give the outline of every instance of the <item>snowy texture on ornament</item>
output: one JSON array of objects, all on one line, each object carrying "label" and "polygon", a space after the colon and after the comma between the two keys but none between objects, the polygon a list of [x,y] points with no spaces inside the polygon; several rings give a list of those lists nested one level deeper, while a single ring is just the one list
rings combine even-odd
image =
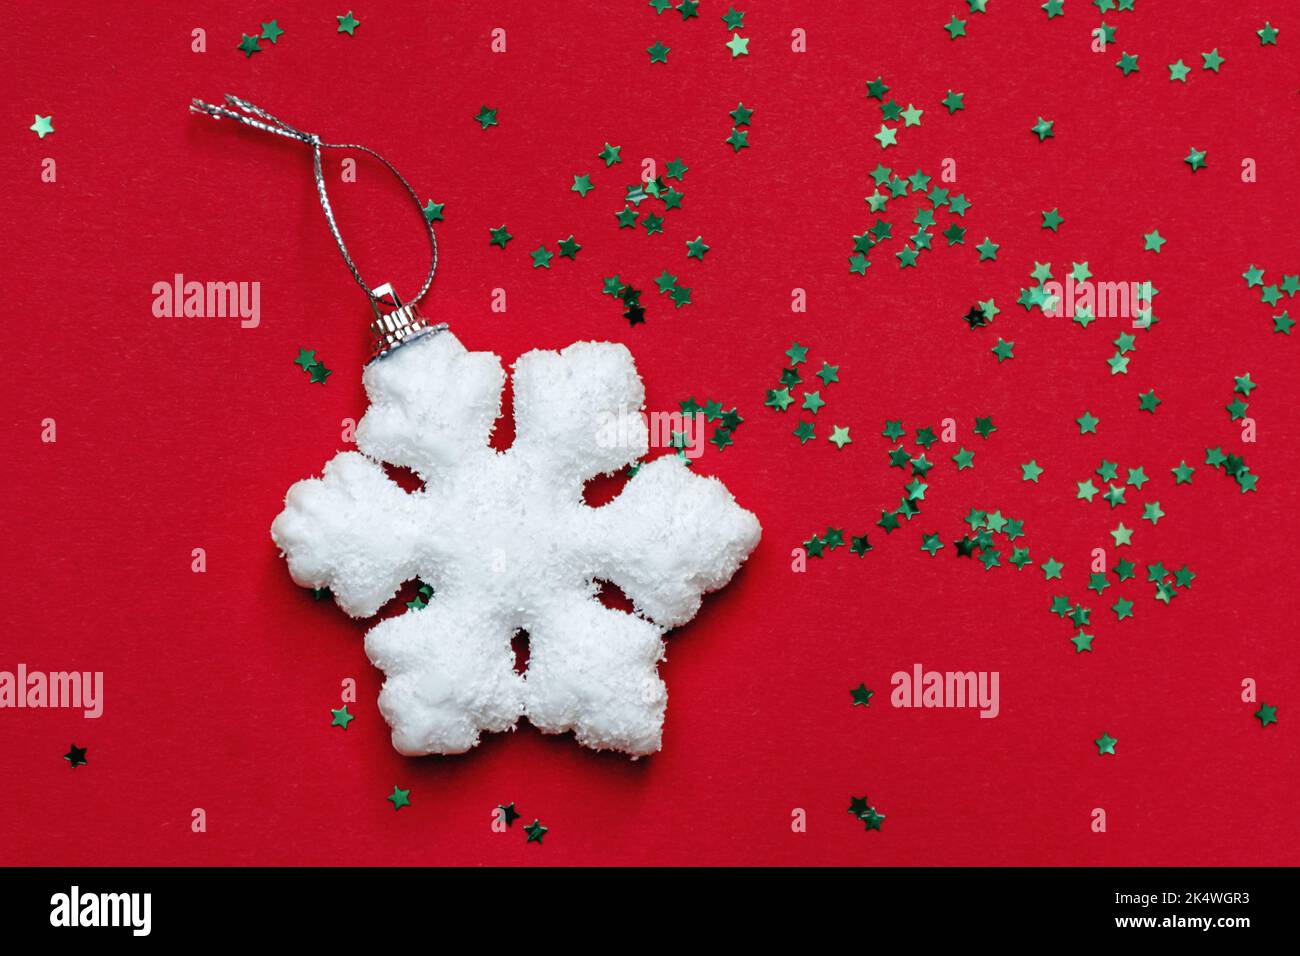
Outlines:
[{"label": "snowy texture on ornament", "polygon": [[[372,403],[356,429],[358,452],[342,452],[325,465],[322,477],[294,483],[270,531],[298,585],[330,589],[342,609],[355,618],[373,616],[407,580],[418,577],[436,590],[427,607],[382,620],[365,635],[366,654],[387,676],[378,702],[398,751],[408,755],[462,753],[478,743],[481,732],[512,729],[521,715],[548,734],[571,731],[587,747],[644,755],[659,750],[667,693],[656,667],[664,655],[663,633],[695,616],[704,593],[724,586],[758,543],[760,526],[717,479],[695,475],[678,456],[665,455],[642,465],[614,501],[593,509],[582,500],[586,480],[621,469],[648,451],[643,388],[630,353],[620,344],[579,342],[559,352],[534,351],[520,357],[513,370],[516,440],[506,453],[491,449],[488,441],[500,412],[504,373],[497,355],[467,350],[450,331],[422,336],[367,366],[362,379]],[[595,596],[599,581],[612,582],[631,598],[637,614],[607,608]],[[381,462],[411,468],[424,487],[409,494],[387,476]],[[517,673],[511,639],[520,628],[530,635],[527,673]],[[628,426],[610,430],[611,415]]]}]

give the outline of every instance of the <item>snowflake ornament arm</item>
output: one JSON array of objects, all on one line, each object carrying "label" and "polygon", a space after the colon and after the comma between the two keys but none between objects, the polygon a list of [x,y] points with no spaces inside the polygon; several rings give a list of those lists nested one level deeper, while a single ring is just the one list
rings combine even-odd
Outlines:
[{"label": "snowflake ornament arm", "polygon": [[[739,507],[719,481],[694,475],[672,455],[642,466],[614,502],[593,510],[581,498],[585,480],[623,467],[647,452],[643,387],[629,352],[620,345],[582,342],[560,352],[534,351],[519,358],[513,376],[517,440],[506,453],[492,450],[487,441],[499,412],[503,373],[495,355],[468,352],[450,332],[424,336],[367,367],[363,379],[372,403],[357,429],[358,453],[342,453],[327,465],[323,476],[293,485],[271,531],[299,585],[332,588],[342,609],[355,616],[371,616],[406,580],[418,576],[437,589],[428,607],[379,622],[366,636],[366,653],[388,676],[379,700],[396,748],[405,754],[460,753],[476,745],[482,732],[510,729],[521,715],[547,733],[573,732],[581,744],[639,755],[659,750],[667,692],[657,673],[664,630],[693,618],[704,592],[724,586],[756,545],[761,532],[756,517]],[[600,579],[616,583],[632,599],[637,615],[606,608],[594,596]],[[379,462],[412,467],[425,487],[409,495],[386,477]],[[530,635],[527,674],[516,673],[510,639],[522,628]],[[622,423],[613,442],[605,426],[612,417]]]}]

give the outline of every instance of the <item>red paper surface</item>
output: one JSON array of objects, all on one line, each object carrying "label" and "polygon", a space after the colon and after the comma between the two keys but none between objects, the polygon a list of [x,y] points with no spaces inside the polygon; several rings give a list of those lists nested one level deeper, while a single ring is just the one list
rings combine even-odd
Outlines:
[{"label": "red paper surface", "polygon": [[[0,860],[14,864],[1297,864],[1295,694],[1296,339],[1273,335],[1270,310],[1240,278],[1247,266],[1300,273],[1296,163],[1300,22],[1294,4],[1139,1],[1136,12],[1105,14],[1119,36],[1104,55],[1089,50],[1099,12],[1079,0],[1050,22],[1036,4],[993,0],[982,17],[955,3],[744,3],[750,55],[732,60],[718,2],[687,22],[634,0],[617,4],[366,4],[354,38],[336,33],[335,10],[287,1],[274,6],[48,4],[9,11],[5,28],[4,252],[9,300],[0,416],[9,457],[0,566],[0,669],[103,670],[106,708],[98,721],[64,710],[0,710]],[[423,305],[469,345],[504,357],[590,338],[627,343],[658,411],[691,396],[737,406],[746,421],[725,453],[709,448],[696,468],[721,479],[763,522],[763,542],[734,581],[669,640],[664,750],[637,763],[523,726],[460,757],[408,759],[392,751],[358,622],[294,586],[267,533],[287,488],[343,448],[340,422],[363,414],[366,305],[324,228],[305,146],[187,114],[189,98],[242,94],[299,127],[378,149],[445,211],[437,282]],[[852,237],[876,221],[863,204],[876,163],[937,176],[948,157],[970,202],[965,247],[936,240],[915,270],[897,266],[916,200],[891,203],[894,232],[864,279],[847,272]],[[363,275],[410,292],[424,274],[426,243],[400,186],[364,158],[355,185],[339,182],[340,153],[326,153],[331,196]],[[1036,260],[1061,276],[1084,260],[1098,279],[1153,280],[1159,326],[1138,336],[1128,375],[1111,376],[1105,361],[1126,321],[1106,318],[1085,329],[1014,305]],[[888,537],[872,525],[908,479],[886,465],[885,418],[936,428],[950,416],[976,468],[956,473],[952,445],[937,444],[922,514]],[[891,708],[889,675],[919,662],[932,669],[999,671],[1002,713]],[[152,285],[174,277],[261,282],[262,322],[154,318]],[[680,158],[690,167],[662,236],[617,229],[614,215],[643,158]],[[805,380],[826,360],[841,367],[805,448],[789,434],[799,417],[762,407],[794,340],[810,347]],[[1036,566],[988,571],[953,554],[972,506],[1022,518]],[[1103,456],[1152,477],[1121,509],[1074,499]],[[794,573],[791,549],[829,525],[871,535],[875,550],[861,560],[842,549]],[[882,154],[879,104],[863,95],[878,74],[925,118]],[[1092,548],[1138,562],[1138,577],[1098,597],[1085,590]],[[1093,607],[1094,652],[1075,655],[1069,626],[1047,612],[1056,593]],[[1260,439],[1245,446],[1223,408],[1244,371],[1261,384],[1249,401]],[[1155,602],[1143,566],[1158,560],[1198,575],[1168,608]],[[1253,495],[1202,463],[1207,445],[1243,454],[1260,483]],[[647,324],[630,329],[600,281],[613,273],[644,291]],[[273,14],[286,34],[248,60],[234,45]],[[584,248],[535,271],[526,252],[573,234]],[[724,145],[738,100],[755,110],[746,151]],[[652,282],[665,268],[693,290],[691,305],[677,310]],[[990,328],[971,333],[960,316],[991,295],[1003,311]],[[299,348],[314,349],[335,374],[316,386],[292,362]],[[1249,677],[1280,719],[1263,730],[1240,693]],[[870,834],[844,810],[864,792],[887,821]],[[359,688],[348,731],[328,726],[347,677]],[[491,832],[493,807],[513,800],[526,819],[505,835]],[[538,817],[550,830],[543,845],[526,844],[520,826]],[[1175,487],[1169,469],[1184,458],[1197,467],[1194,483]],[[1137,393],[1154,387],[1164,403],[1154,416],[1138,412]],[[999,335],[1015,342],[1015,359],[999,366],[989,350]],[[623,164],[607,170],[595,155],[606,141],[622,147]],[[1140,54],[1140,72],[1125,78],[1113,65],[1122,50]],[[854,443],[840,452],[826,440],[832,424],[850,426]],[[986,235],[1002,246],[996,262],[979,262],[973,247]],[[700,234],[712,248],[703,262],[685,259],[685,242]],[[1169,82],[1166,65],[1181,56],[1193,69],[1186,85]],[[964,91],[966,110],[950,117],[939,103],[949,89]],[[1040,116],[1055,120],[1055,137],[1041,144],[1028,130]],[[1208,168],[1193,174],[1182,161],[1191,146],[1208,151]],[[1116,552],[1107,533],[1122,519],[1135,545]],[[957,11],[969,35],[951,43],[941,27]],[[50,113],[57,132],[41,141],[25,127]],[[1115,756],[1099,757],[1092,741],[1104,731],[1118,739]],[[503,221],[515,237],[504,253],[486,240]],[[1135,600],[1134,619],[1115,623],[1115,596]],[[1139,518],[1148,499],[1168,513],[1156,528]],[[88,747],[88,765],[69,770],[68,743]],[[1036,486],[1019,480],[1030,457],[1047,470]],[[933,531],[947,546],[932,560],[917,545]],[[851,707],[850,687],[875,689],[870,708]],[[1039,227],[1042,209],[1066,217],[1058,235]],[[1102,423],[1082,438],[1073,420],[1089,409]],[[1218,76],[1199,67],[1212,47],[1227,59]],[[501,124],[483,132],[472,118],[486,103]],[[1265,17],[1280,30],[1278,47],[1258,45]],[[971,433],[977,414],[999,428],[987,442]],[[1054,555],[1064,578],[1047,582],[1037,564]],[[385,799],[395,784],[412,792],[399,813]],[[583,199],[568,187],[583,172],[597,187]],[[1158,228],[1168,245],[1144,253],[1143,234]],[[667,65],[648,62],[654,41],[671,47]],[[57,160],[57,183],[40,182],[43,158]],[[192,29],[207,30],[207,53],[191,52]],[[489,51],[495,27],[506,29],[507,53]],[[1257,162],[1258,182],[1241,182],[1242,158]],[[494,288],[507,290],[506,313],[489,311]],[[207,550],[207,573],[190,571],[195,547]],[[806,289],[807,312],[791,312],[792,289]],[[44,418],[57,421],[57,443],[40,441]],[[1089,829],[1096,807],[1107,811],[1107,833]],[[206,810],[207,832],[191,832],[193,809]]]}]

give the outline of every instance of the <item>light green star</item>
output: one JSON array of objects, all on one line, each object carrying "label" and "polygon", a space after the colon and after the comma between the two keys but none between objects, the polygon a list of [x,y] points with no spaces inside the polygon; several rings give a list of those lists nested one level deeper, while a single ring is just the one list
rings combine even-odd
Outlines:
[{"label": "light green star", "polygon": [[849,427],[832,426],[833,428],[832,434],[828,440],[836,445],[839,450],[852,441],[849,435]]},{"label": "light green star", "polygon": [[34,114],[34,123],[28,128],[37,134],[39,138],[43,140],[45,136],[51,134],[55,131],[52,122],[52,114],[44,117],[38,114]]},{"label": "light green star", "polygon": [[337,16],[338,26],[337,32],[346,33],[350,36],[353,36],[356,28],[360,25],[360,21],[354,18],[350,10],[345,16]]},{"label": "light green star", "polygon": [[733,59],[742,55],[748,55],[748,49],[749,39],[742,37],[739,33],[734,33],[731,39],[725,45],[731,52]]}]

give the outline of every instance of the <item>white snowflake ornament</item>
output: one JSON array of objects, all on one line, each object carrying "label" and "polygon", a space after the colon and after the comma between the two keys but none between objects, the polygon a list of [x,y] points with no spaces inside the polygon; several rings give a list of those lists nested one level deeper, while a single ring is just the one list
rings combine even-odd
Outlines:
[{"label": "white snowflake ornament", "polygon": [[[659,750],[668,692],[657,673],[665,630],[691,620],[704,593],[724,586],[759,542],[760,526],[717,479],[694,475],[677,455],[662,456],[641,466],[613,502],[593,509],[582,501],[585,481],[627,466],[648,451],[643,387],[628,349],[618,344],[579,342],[559,352],[533,350],[516,361],[513,377],[516,440],[506,453],[490,448],[489,437],[500,412],[504,372],[495,354],[467,351],[450,331],[424,335],[367,365],[362,380],[372,403],[356,429],[358,452],[342,452],[326,465],[321,478],[294,483],[270,531],[297,584],[330,589],[340,607],[352,617],[372,617],[406,581],[418,577],[436,590],[427,607],[380,621],[365,635],[366,654],[387,676],[378,702],[398,751],[409,755],[462,753],[478,743],[481,732],[511,730],[522,715],[547,734],[573,731],[581,745],[639,756]],[[604,607],[595,596],[600,580],[614,583],[632,600],[636,615]],[[409,494],[386,475],[382,462],[410,468],[424,481],[422,489]],[[530,637],[527,673],[516,672],[512,638],[522,628]],[[609,441],[609,416],[631,419],[618,442]]]}]

